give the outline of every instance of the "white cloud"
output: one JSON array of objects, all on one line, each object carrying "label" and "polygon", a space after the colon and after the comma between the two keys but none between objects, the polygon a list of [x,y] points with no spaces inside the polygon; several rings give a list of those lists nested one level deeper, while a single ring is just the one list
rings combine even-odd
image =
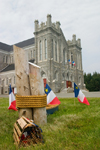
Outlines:
[{"label": "white cloud", "polygon": [[[93,73],[95,71],[100,72],[99,62],[100,50],[100,29],[99,31],[100,23],[100,11],[99,7],[100,5],[100,1],[98,0],[95,1],[87,0],[82,1],[78,0],[77,1],[73,0],[58,0],[60,1],[52,0],[33,0],[35,1],[29,0],[6,0],[4,1],[0,0],[0,41],[9,44],[13,44],[24,40],[33,37],[34,27],[34,23],[35,19],[39,19],[39,23],[44,22],[46,22],[47,17],[46,19],[47,14],[51,14],[52,16],[52,20],[53,22],[60,21],[61,25],[61,27],[66,38],[66,40],[71,40],[73,34],[76,34],[76,37],[81,39],[82,47],[82,52],[83,66],[84,72],[88,73],[89,72]],[[93,64],[92,66],[90,65]]]}]

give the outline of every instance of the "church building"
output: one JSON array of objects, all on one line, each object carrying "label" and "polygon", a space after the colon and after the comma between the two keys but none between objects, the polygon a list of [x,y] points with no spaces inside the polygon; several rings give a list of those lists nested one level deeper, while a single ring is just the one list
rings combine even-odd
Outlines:
[{"label": "church building", "polygon": [[[71,40],[66,41],[64,34],[60,26],[60,22],[52,23],[52,19],[51,15],[47,15],[47,21],[44,23],[39,24],[38,20],[35,20],[34,25],[35,26],[34,33],[34,37],[18,43],[14,44],[15,45],[19,47],[24,49],[28,58],[29,62],[35,63],[36,64],[41,67],[41,75],[45,84],[48,83],[51,88],[54,92],[59,92],[65,89],[72,88],[74,81],[78,86],[79,88],[83,89],[84,87],[84,79],[82,65],[82,54],[81,41],[80,39],[76,39],[76,35],[73,35]],[[14,62],[13,48],[13,45],[8,45],[5,43],[0,42],[0,94],[9,94],[9,85],[10,83],[13,89],[16,87],[15,67]]]}]

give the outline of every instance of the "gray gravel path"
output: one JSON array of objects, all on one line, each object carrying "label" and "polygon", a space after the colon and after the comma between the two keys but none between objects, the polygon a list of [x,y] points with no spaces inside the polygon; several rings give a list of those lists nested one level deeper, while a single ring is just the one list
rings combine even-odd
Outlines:
[{"label": "gray gravel path", "polygon": [[[55,93],[57,97],[62,98],[74,97],[74,91],[73,93],[69,93],[64,92],[60,93]],[[87,97],[100,97],[100,92],[84,92],[83,90],[84,95]],[[0,97],[9,97],[9,95],[0,95]]]}]

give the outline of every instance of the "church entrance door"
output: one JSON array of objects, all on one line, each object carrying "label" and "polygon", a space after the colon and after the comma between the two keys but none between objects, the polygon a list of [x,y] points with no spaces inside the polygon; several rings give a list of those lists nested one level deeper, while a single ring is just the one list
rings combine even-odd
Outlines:
[{"label": "church entrance door", "polygon": [[67,89],[68,87],[72,87],[72,82],[70,81],[66,81],[66,85]]},{"label": "church entrance door", "polygon": [[47,81],[46,78],[43,79],[44,85],[45,88],[46,86]]}]

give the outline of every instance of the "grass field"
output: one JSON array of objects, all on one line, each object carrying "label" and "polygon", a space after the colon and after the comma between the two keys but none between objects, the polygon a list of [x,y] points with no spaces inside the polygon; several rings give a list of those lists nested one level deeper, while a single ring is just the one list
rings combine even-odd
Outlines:
[{"label": "grass field", "polygon": [[[88,98],[88,100],[90,104],[90,106],[88,106],[84,104],[79,103],[77,99],[75,99],[75,105],[74,102],[74,98],[65,98],[67,99],[60,98],[61,103],[58,111],[51,115],[48,115],[47,120],[47,124],[43,126],[40,126],[43,131],[44,144],[38,145],[34,147],[32,146],[25,148],[21,147],[20,150],[33,150],[31,149],[38,150],[100,150],[100,98]],[[18,148],[14,145],[13,136],[13,126],[16,121],[18,118],[18,112],[16,112],[12,110],[8,110],[8,98],[0,98],[0,150],[17,150]]]}]

